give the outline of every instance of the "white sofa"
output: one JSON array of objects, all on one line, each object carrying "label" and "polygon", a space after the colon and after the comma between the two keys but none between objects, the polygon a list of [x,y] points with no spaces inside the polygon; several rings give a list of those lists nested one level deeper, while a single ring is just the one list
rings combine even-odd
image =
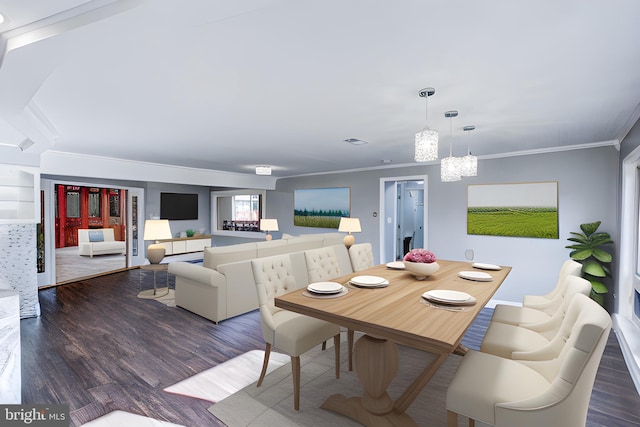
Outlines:
[{"label": "white sofa", "polygon": [[115,254],[124,254],[126,250],[126,243],[123,241],[116,241],[114,237],[114,230],[110,228],[104,228],[102,229],[78,229],[78,243],[79,255],[93,257],[94,255]]},{"label": "white sofa", "polygon": [[169,262],[169,273],[175,275],[175,295],[176,305],[208,319],[217,322],[257,309],[258,302],[251,261],[255,259],[288,254],[299,271],[303,272],[301,282],[309,283],[304,251],[327,247],[333,247],[336,254],[340,275],[348,274],[353,272],[348,252],[343,243],[343,233],[324,233],[275,240],[216,247],[205,248],[203,266],[185,262]]}]

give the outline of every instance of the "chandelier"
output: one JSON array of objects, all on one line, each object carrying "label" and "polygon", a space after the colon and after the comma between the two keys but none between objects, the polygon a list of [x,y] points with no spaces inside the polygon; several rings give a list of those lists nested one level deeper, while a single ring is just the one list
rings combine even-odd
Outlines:
[{"label": "chandelier", "polygon": [[[414,158],[416,162],[424,162],[438,159],[438,132],[429,128],[428,125],[421,131],[416,133],[415,138],[415,151]],[[435,88],[424,88],[419,92],[419,96],[425,98],[426,102],[426,117],[428,120],[428,97],[433,95],[435,92]]]},{"label": "chandelier", "polygon": [[443,158],[441,161],[441,182],[451,182],[461,180],[461,165],[460,158],[457,158],[452,155],[452,121],[453,117],[457,117],[458,113],[456,110],[446,111],[444,116],[450,118],[450,141],[449,139],[450,150],[449,157]]}]

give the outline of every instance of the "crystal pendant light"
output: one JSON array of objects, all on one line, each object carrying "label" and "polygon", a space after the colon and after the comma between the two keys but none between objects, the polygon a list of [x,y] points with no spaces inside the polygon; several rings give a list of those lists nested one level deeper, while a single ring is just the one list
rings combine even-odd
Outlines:
[{"label": "crystal pendant light", "polygon": [[[438,132],[429,128],[428,125],[421,131],[416,133],[415,138],[415,151],[414,158],[416,162],[424,162],[434,160],[436,160],[438,156]],[[426,102],[426,115],[428,119],[428,97],[435,93],[435,89],[431,88],[426,88],[419,91],[419,96],[425,98]]]},{"label": "crystal pendant light", "polygon": [[[469,141],[467,147],[467,155],[461,158],[461,175],[466,177],[477,176],[477,157],[471,154]],[[471,126],[466,126],[462,129],[467,133],[467,138],[468,140],[470,131],[474,130],[476,126],[470,125]]]},{"label": "crystal pendant light", "polygon": [[441,159],[441,182],[451,182],[461,180],[460,162],[460,158],[453,157],[452,152],[452,118],[458,116],[458,112],[454,110],[445,112],[445,117],[450,118],[450,150],[449,157]]}]

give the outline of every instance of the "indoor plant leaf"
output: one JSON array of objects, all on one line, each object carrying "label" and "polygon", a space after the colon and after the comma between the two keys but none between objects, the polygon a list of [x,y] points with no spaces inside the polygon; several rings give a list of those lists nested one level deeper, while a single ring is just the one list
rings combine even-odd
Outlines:
[{"label": "indoor plant leaf", "polygon": [[598,262],[593,260],[588,259],[584,261],[582,271],[587,274],[598,277],[606,277],[606,272]]},{"label": "indoor plant leaf", "polygon": [[593,292],[597,293],[598,294],[604,294],[608,293],[608,290],[606,286],[602,282],[596,281],[591,281],[592,288]]},{"label": "indoor plant leaf", "polygon": [[580,261],[585,260],[591,256],[592,254],[592,250],[590,249],[584,249],[582,250],[577,250],[575,251],[570,255],[573,260]]},{"label": "indoor plant leaf", "polygon": [[607,252],[597,248],[592,248],[594,249],[591,249],[592,254],[598,261],[606,263],[610,263],[612,260],[612,256],[611,254]]},{"label": "indoor plant leaf", "polygon": [[581,224],[580,227],[583,232],[586,236],[590,236],[592,234],[596,232],[596,231],[599,227],[601,223],[601,221],[596,221],[596,222]]}]

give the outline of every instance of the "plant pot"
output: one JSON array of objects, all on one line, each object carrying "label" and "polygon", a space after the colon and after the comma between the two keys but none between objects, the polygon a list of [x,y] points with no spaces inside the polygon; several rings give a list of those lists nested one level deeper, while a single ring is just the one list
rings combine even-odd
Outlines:
[{"label": "plant pot", "polygon": [[425,278],[438,271],[440,267],[437,262],[429,263],[415,263],[417,262],[404,261],[405,269],[415,276],[417,280],[424,280]]}]

